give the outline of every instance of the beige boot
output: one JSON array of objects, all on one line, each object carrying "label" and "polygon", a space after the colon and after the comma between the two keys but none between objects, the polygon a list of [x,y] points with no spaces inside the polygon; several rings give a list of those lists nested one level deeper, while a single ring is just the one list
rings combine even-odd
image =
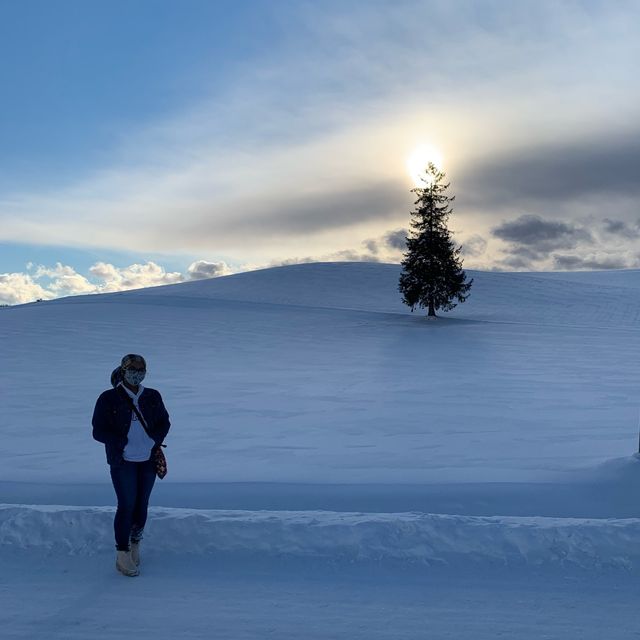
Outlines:
[{"label": "beige boot", "polygon": [[124,575],[130,577],[139,576],[139,571],[132,559],[130,551],[123,551],[117,550],[116,569]]},{"label": "beige boot", "polygon": [[136,567],[140,565],[140,542],[132,541],[130,545],[131,552],[131,558]]}]

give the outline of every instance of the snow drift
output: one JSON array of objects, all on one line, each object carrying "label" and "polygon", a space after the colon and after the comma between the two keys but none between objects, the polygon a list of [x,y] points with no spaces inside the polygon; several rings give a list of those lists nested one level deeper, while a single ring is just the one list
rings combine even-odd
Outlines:
[{"label": "snow drift", "polygon": [[[341,561],[396,561],[450,566],[553,567],[606,568],[632,570],[640,567],[640,519],[584,519],[525,517],[477,517],[413,513],[379,514],[371,513],[218,511],[157,508],[151,510],[148,526],[148,549],[168,553],[207,555],[224,553],[317,558]],[[113,549],[111,532],[113,508],[96,507],[0,505],[0,552],[23,550],[48,550],[76,555],[89,555]]]}]

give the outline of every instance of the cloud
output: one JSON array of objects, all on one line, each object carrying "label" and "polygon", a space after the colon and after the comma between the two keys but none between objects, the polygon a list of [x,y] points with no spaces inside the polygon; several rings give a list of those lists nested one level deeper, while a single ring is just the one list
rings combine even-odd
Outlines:
[{"label": "cloud", "polygon": [[0,304],[21,304],[40,299],[47,300],[65,296],[106,293],[173,284],[193,280],[229,275],[233,272],[224,261],[212,262],[198,259],[189,266],[185,275],[179,272],[167,272],[163,267],[152,261],[141,264],[136,263],[122,268],[100,261],[89,268],[91,280],[76,271],[73,267],[59,263],[51,267],[30,263],[26,266],[29,273],[0,274]]},{"label": "cloud", "polygon": [[462,251],[462,256],[477,257],[485,253],[488,243],[482,236],[476,234],[468,238],[461,243]]},{"label": "cloud", "polygon": [[298,264],[322,262],[382,262],[380,256],[375,253],[365,251],[353,250],[342,250],[333,253],[315,256],[295,257],[279,260],[272,261],[267,267],[287,266]]},{"label": "cloud", "polygon": [[603,207],[622,206],[629,214],[638,208],[633,206],[640,194],[640,129],[632,129],[623,132],[615,131],[582,134],[579,140],[563,138],[541,145],[534,142],[503,154],[498,153],[473,166],[468,166],[458,179],[466,205],[486,211],[525,208],[549,213],[591,203],[594,212]]},{"label": "cloud", "polygon": [[185,281],[185,276],[178,272],[166,272],[164,268],[149,260],[146,264],[133,264],[128,267],[120,269],[111,264],[99,262],[92,266],[89,270],[94,277],[101,281],[95,288],[95,292],[112,292],[179,283]]},{"label": "cloud", "polygon": [[491,229],[491,235],[507,244],[503,249],[504,257],[497,260],[497,266],[503,269],[532,270],[556,267],[558,263],[553,262],[553,251],[575,249],[582,251],[589,250],[597,241],[591,232],[582,226],[571,221],[553,220],[546,219],[537,215],[527,214],[510,221],[505,221]]},{"label": "cloud", "polygon": [[42,286],[35,282],[29,274],[19,273],[5,273],[0,275],[0,304],[6,304],[11,305],[28,303],[40,299],[50,299],[56,296],[54,293],[46,290]]},{"label": "cloud", "polygon": [[407,229],[397,229],[386,232],[375,238],[364,239],[361,243],[361,248],[348,249],[310,256],[289,258],[282,260],[272,261],[269,266],[281,266],[313,262],[334,262],[338,261],[355,262],[387,262],[391,263],[398,262],[401,258],[401,252],[406,248],[405,241],[407,233]]},{"label": "cloud", "polygon": [[408,233],[408,229],[401,228],[388,231],[381,235],[375,238],[369,238],[361,243],[365,251],[359,250],[345,250],[332,254],[340,259],[358,261],[367,261],[398,262],[401,258],[403,253],[406,249],[406,238]]},{"label": "cloud", "polygon": [[378,254],[379,250],[378,242],[374,239],[370,239],[363,242],[363,244],[368,251],[372,254],[374,255]]},{"label": "cloud", "polygon": [[633,261],[627,256],[621,256],[617,255],[609,256],[605,255],[588,257],[582,256],[557,254],[553,256],[555,268],[559,270],[598,270],[621,269],[632,268],[638,266],[638,260]]},{"label": "cloud", "polygon": [[518,271],[527,270],[534,270],[534,260],[529,257],[530,256],[513,254],[501,259],[497,264],[498,270],[514,270]]},{"label": "cloud", "polygon": [[566,220],[551,220],[532,215],[523,215],[511,221],[503,222],[491,230],[492,236],[503,241],[502,255],[484,267],[511,270],[595,270],[637,268],[640,263],[640,256],[637,250],[637,227],[623,221],[606,218],[601,220],[593,219],[581,224]]},{"label": "cloud", "polygon": [[188,276],[190,280],[196,280],[212,278],[231,274],[233,272],[224,261],[212,263],[204,260],[200,260],[191,264],[188,268]]},{"label": "cloud", "polygon": [[633,224],[623,220],[618,220],[607,218],[605,218],[602,225],[605,232],[612,235],[620,236],[626,238],[635,238],[640,237],[640,221],[637,221]]},{"label": "cloud", "polygon": [[579,243],[593,243],[593,237],[589,231],[574,223],[543,219],[541,216],[528,214],[519,216],[516,220],[503,222],[491,230],[491,234],[495,237],[510,243],[519,249],[526,249],[532,257],[536,254],[541,255],[557,249],[573,248]]},{"label": "cloud", "polygon": [[75,295],[86,293],[93,293],[96,289],[95,285],[91,284],[86,278],[78,273],[71,267],[57,263],[54,268],[47,268],[43,266],[38,266],[34,272],[33,277],[38,280],[45,278],[52,280],[47,286],[47,290],[56,296]]},{"label": "cloud", "polygon": [[402,251],[406,251],[406,240],[408,233],[408,229],[400,229],[388,232],[384,237],[384,242],[387,247],[398,250]]},{"label": "cloud", "polygon": [[399,252],[403,252],[406,248],[406,238],[408,234],[408,229],[398,229],[386,233],[382,236],[363,241],[363,245],[370,254],[377,255],[381,252],[386,253],[388,257]]},{"label": "cloud", "polygon": [[260,203],[253,201],[243,202],[227,212],[227,217],[216,215],[203,215],[204,220],[193,227],[185,226],[187,233],[235,236],[244,235],[249,242],[258,237],[264,238],[265,233],[276,235],[297,237],[337,230],[374,221],[383,221],[405,214],[403,208],[406,198],[406,188],[395,180],[361,185],[348,189],[340,189],[333,185],[326,185],[309,193],[292,195],[285,193],[272,197],[270,203]]}]

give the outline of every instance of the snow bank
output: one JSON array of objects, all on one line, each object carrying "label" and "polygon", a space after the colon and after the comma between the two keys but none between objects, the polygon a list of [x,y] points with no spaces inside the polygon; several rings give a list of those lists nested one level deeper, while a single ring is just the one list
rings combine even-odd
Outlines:
[{"label": "snow bank", "polygon": [[[343,561],[403,561],[454,566],[493,565],[509,567],[536,567],[571,566],[583,568],[620,568],[630,570],[640,567],[640,519],[587,519],[454,516],[416,513],[383,514],[326,512],[220,511],[156,508],[151,510],[148,528],[148,549],[167,553],[208,554],[257,554],[320,558]],[[87,555],[112,549],[112,508],[90,507],[0,505],[0,550],[55,550],[76,555]]]}]

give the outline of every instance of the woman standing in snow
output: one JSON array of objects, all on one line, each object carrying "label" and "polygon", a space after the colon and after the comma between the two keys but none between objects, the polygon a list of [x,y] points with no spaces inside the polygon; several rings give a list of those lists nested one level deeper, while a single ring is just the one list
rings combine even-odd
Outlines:
[{"label": "woman standing in snow", "polygon": [[111,380],[113,387],[100,395],[95,406],[92,422],[94,439],[104,444],[111,477],[117,498],[117,508],[114,525],[117,554],[116,569],[127,576],[137,576],[140,559],[139,550],[147,515],[149,498],[153,488],[157,471],[156,456],[170,428],[169,417],[159,392],[140,385],[146,374],[146,361],[141,355],[129,354],[122,358],[121,365],[112,373]]}]

